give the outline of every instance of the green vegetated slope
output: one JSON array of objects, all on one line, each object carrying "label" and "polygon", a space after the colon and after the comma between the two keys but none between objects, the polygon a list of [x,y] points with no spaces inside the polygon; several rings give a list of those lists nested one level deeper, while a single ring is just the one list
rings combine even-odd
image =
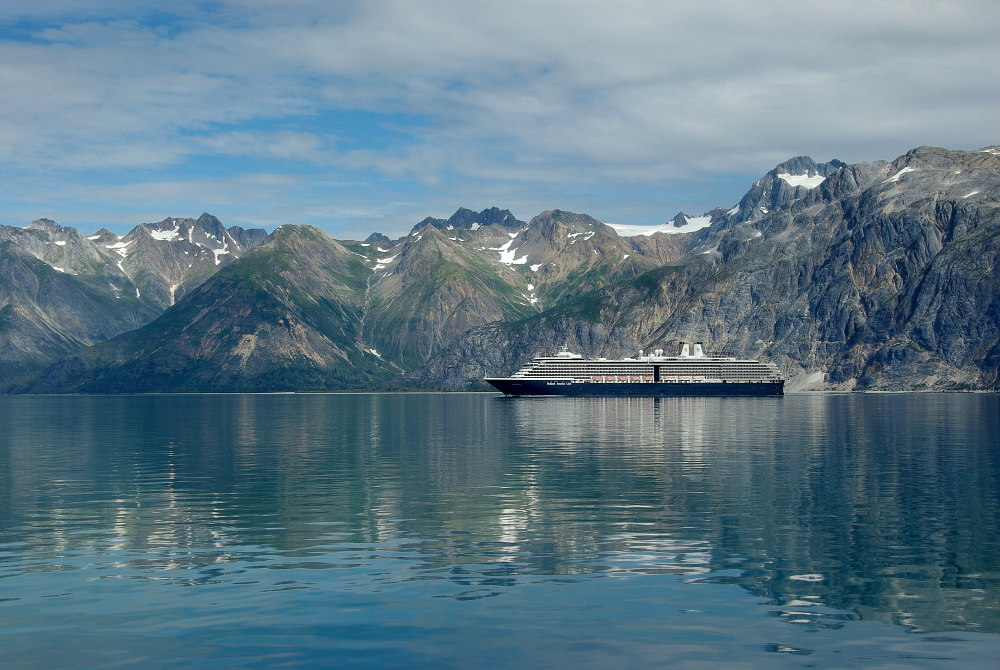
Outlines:
[{"label": "green vegetated slope", "polygon": [[[659,347],[671,350],[676,339],[705,340],[710,351],[773,360],[788,373],[790,389],[959,389],[996,387],[1000,348],[1000,289],[996,277],[1000,159],[997,148],[967,153],[921,146],[890,163],[817,163],[803,156],[784,162],[755,183],[735,208],[714,210],[701,220],[712,225],[687,233],[624,237],[592,217],[554,209],[524,223],[505,210],[460,210],[450,219],[427,219],[398,241],[374,234],[367,242],[336,242],[314,227],[286,226],[190,292],[147,326],[68,355],[32,382],[21,380],[16,390],[89,392],[323,390],[399,388],[481,389],[483,374],[505,374],[563,344],[589,355],[614,357]],[[158,243],[187,229],[169,219],[146,233]],[[83,282],[55,271],[32,268],[32,275]],[[204,245],[217,260],[229,242],[217,237],[219,246]],[[682,229],[691,219],[679,214],[674,223]],[[124,289],[110,299],[126,301]],[[48,246],[33,254],[58,253]]]},{"label": "green vegetated slope", "polygon": [[369,270],[363,260],[313,227],[288,225],[276,231],[271,241],[219,272],[154,321],[145,326],[60,361],[26,390],[34,392],[66,392],[273,391],[365,388],[394,374],[392,366],[355,348]]},{"label": "green vegetated slope", "polygon": [[516,320],[538,311],[530,304],[523,278],[489,258],[472,245],[448,238],[445,232],[429,225],[419,229],[402,245],[392,270],[379,277],[371,292],[368,317],[365,323],[365,339],[384,356],[407,368],[424,362],[470,328],[494,321]]}]

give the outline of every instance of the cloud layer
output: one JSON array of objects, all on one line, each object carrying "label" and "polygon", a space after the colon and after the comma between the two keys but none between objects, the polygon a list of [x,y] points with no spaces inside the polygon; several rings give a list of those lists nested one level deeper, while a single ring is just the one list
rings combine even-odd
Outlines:
[{"label": "cloud layer", "polygon": [[753,177],[794,154],[854,161],[891,157],[922,143],[969,149],[997,142],[996,110],[1000,108],[999,4],[990,1],[868,0],[864,2],[616,2],[539,0],[499,3],[404,0],[178,3],[167,13],[156,5],[82,0],[0,10],[0,162],[13,192],[4,197],[8,217],[84,211],[110,219],[143,214],[198,214],[175,207],[194,207],[247,223],[315,222],[339,230],[407,227],[425,214],[445,215],[458,206],[519,206],[522,218],[542,207],[576,208],[624,223],[666,220],[681,207],[727,205],[744,190],[735,176]]}]

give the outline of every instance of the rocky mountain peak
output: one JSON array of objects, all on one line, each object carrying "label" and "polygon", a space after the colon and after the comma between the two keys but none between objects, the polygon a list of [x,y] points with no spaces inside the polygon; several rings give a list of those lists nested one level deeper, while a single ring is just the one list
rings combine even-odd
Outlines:
[{"label": "rocky mountain peak", "polygon": [[8,240],[23,254],[27,254],[41,261],[58,272],[70,275],[98,275],[107,261],[100,248],[94,245],[90,238],[85,238],[75,227],[64,227],[49,219],[38,219],[23,228],[0,226],[0,240]]},{"label": "rocky mountain peak", "polygon": [[96,244],[113,243],[118,241],[119,236],[106,228],[102,228],[90,236],[87,236],[87,239],[92,241]]},{"label": "rocky mountain peak", "polygon": [[35,219],[24,228],[34,230],[44,230],[56,232],[61,232],[65,230],[64,228],[51,219],[45,218]]},{"label": "rocky mountain peak", "polygon": [[748,221],[757,221],[772,211],[786,206],[804,197],[848,165],[836,159],[826,163],[818,163],[808,156],[798,156],[781,163],[755,182],[741,200],[737,206],[727,212],[725,227]]},{"label": "rocky mountain peak", "polygon": [[671,221],[674,227],[678,228],[682,228],[688,224],[688,219],[691,218],[682,211],[681,210]]},{"label": "rocky mountain peak", "polygon": [[463,207],[458,209],[449,219],[441,219],[430,217],[426,218],[414,226],[411,233],[430,225],[443,230],[476,230],[482,227],[497,226],[513,229],[518,229],[524,226],[525,222],[519,220],[507,209],[502,210],[494,206],[478,213],[472,210]]},{"label": "rocky mountain peak", "polygon": [[584,233],[605,229],[615,235],[613,230],[595,218],[586,214],[582,214],[556,209],[543,211],[532,219],[528,225],[532,228],[549,229],[564,229],[571,232]]},{"label": "rocky mountain peak", "polygon": [[477,224],[481,227],[495,225],[513,229],[517,229],[524,226],[525,222],[519,220],[507,209],[502,210],[494,206],[478,213],[461,207],[447,222],[455,228],[471,229]]},{"label": "rocky mountain peak", "polygon": [[848,165],[840,160],[834,159],[827,163],[818,163],[809,156],[797,156],[779,164],[768,174],[810,177],[817,176],[827,177],[838,169]]},{"label": "rocky mountain peak", "polygon": [[1000,169],[1000,149],[990,147],[975,151],[959,151],[930,146],[922,146],[908,152],[891,163],[891,168],[897,170],[908,168],[915,169],[938,170],[953,170],[957,168],[982,169],[993,171]]},{"label": "rocky mountain peak", "polygon": [[207,213],[203,213],[197,220],[198,225],[203,229],[215,235],[220,238],[224,233],[226,229],[218,218]]},{"label": "rocky mountain peak", "polygon": [[91,236],[97,245],[112,254],[115,265],[135,284],[138,297],[159,311],[171,306],[192,288],[202,283],[220,267],[229,264],[251,249],[264,243],[268,236],[265,230],[245,230],[235,225],[227,230],[216,217],[204,212],[199,218],[169,217],[159,222],[140,224],[122,238]]},{"label": "rocky mountain peak", "polygon": [[366,238],[363,242],[369,243],[373,243],[388,244],[394,241],[387,236],[378,232],[374,232]]}]

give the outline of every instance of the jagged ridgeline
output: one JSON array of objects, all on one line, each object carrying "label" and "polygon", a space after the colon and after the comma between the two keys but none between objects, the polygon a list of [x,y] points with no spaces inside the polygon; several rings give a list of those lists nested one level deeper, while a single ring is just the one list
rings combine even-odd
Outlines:
[{"label": "jagged ridgeline", "polygon": [[263,391],[367,388],[394,375],[394,366],[358,348],[366,286],[371,270],[360,255],[353,253],[318,229],[307,226],[284,226],[275,231],[267,243],[221,270],[148,325],[62,359],[26,389],[33,392],[55,391],[127,393],[165,391]]},{"label": "jagged ridgeline", "polygon": [[36,220],[24,228],[0,226],[0,388],[16,379],[25,379],[66,354],[132,330],[151,321],[211,275],[267,239],[266,231],[224,227],[216,218],[205,213],[198,219],[169,218],[159,223],[138,225],[124,238],[103,229],[89,236],[46,219]]},{"label": "jagged ridgeline", "polygon": [[528,358],[565,343],[588,354],[613,357],[677,337],[709,342],[715,351],[776,362],[790,377],[789,389],[852,389],[921,390],[996,389],[1000,357],[1000,287],[996,271],[1000,242],[1000,148],[968,152],[920,147],[891,162],[818,164],[801,157],[776,167],[754,185],[738,205],[717,218],[684,256],[630,280],[615,282],[520,322],[489,324],[466,334],[448,351],[411,376],[459,389],[471,385],[484,374],[513,370]]},{"label": "jagged ridgeline", "polygon": [[967,152],[922,147],[894,160],[850,165],[794,157],[758,180],[737,205],[647,228],[605,224],[586,215],[552,209],[524,222],[505,209],[459,210],[449,219],[426,218],[399,240],[376,233],[364,241],[334,241],[317,228],[287,225],[271,233],[223,226],[211,215],[141,225],[122,239],[104,230],[88,237],[43,219],[21,228],[0,227],[0,381],[9,392],[255,391],[375,389],[477,389],[484,375],[505,374],[563,344],[591,356],[616,357],[686,339],[707,341],[714,352],[775,361],[790,377],[789,389],[994,389],[1000,360],[1000,296],[994,268],[998,257],[1000,157],[996,148]]},{"label": "jagged ridgeline", "polygon": [[391,387],[394,381],[438,355],[469,330],[491,322],[521,320],[580,293],[638,275],[669,257],[679,257],[692,237],[663,235],[635,246],[590,216],[547,211],[528,224],[496,208],[477,213],[461,209],[449,220],[428,219],[416,225],[410,234],[395,241],[376,233],[363,242],[334,240],[310,226],[282,226],[256,248],[221,269],[147,325],[101,344],[77,350],[30,379],[19,379],[12,389],[33,392],[257,391],[370,389]]}]

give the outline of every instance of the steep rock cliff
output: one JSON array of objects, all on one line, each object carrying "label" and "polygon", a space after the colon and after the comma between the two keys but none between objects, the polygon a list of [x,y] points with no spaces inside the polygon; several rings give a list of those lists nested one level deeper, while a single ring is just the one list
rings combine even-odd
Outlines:
[{"label": "steep rock cliff", "polygon": [[95,344],[148,323],[187,291],[203,282],[217,270],[268,238],[264,230],[225,229],[216,218],[204,213],[198,220],[169,218],[158,224],[141,224],[122,238],[104,229],[90,236],[47,219],[39,219],[23,228],[0,226],[0,390],[9,386],[14,380],[81,347]]},{"label": "steep rock cliff", "polygon": [[[790,388],[940,389],[995,388],[1000,347],[1000,289],[995,270],[1000,250],[1000,156],[995,148],[969,153],[922,146],[893,161],[837,167],[824,178],[782,198],[775,208],[739,219],[737,210],[717,222],[687,256],[641,276],[594,291],[530,319],[515,324],[494,324],[468,332],[453,348],[410,377],[418,384],[438,383],[454,388],[470,387],[484,374],[506,374],[528,359],[564,343],[591,355],[615,356],[681,339],[705,340],[716,352],[767,358],[779,364],[791,377]],[[757,203],[761,194],[749,195],[743,202]]]}]

